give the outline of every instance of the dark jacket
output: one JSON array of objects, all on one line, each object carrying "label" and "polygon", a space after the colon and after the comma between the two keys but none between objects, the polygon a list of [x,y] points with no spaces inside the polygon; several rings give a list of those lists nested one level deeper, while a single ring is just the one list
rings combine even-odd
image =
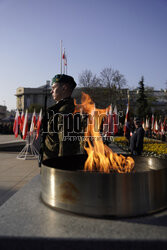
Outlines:
[{"label": "dark jacket", "polygon": [[144,136],[145,132],[142,126],[141,126],[137,128],[134,132],[130,140],[130,147],[132,154],[135,154],[140,155],[143,150],[143,144]]},{"label": "dark jacket", "polygon": [[48,109],[48,119],[47,134],[46,132],[43,148],[43,160],[57,157],[58,156],[70,155],[79,153],[80,149],[80,145],[79,138],[76,136],[80,135],[73,132],[74,125],[73,114],[75,108],[73,99],[70,97],[71,98],[66,98],[60,101],[56,104],[49,108]]}]

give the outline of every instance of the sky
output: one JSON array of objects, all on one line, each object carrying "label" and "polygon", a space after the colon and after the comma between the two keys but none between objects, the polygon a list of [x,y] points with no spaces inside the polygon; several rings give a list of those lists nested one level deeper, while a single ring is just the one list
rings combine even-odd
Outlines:
[{"label": "sky", "polygon": [[142,75],[144,76],[145,86],[153,87],[157,90],[166,88],[165,82],[167,81],[167,0],[0,0],[0,105],[6,105],[9,110],[16,108],[16,98],[15,96],[17,87],[38,87],[45,84],[47,80],[51,80],[55,74],[60,73],[60,39],[65,47],[68,64],[68,74],[73,76],[77,83],[79,75],[85,70],[91,70],[93,74],[99,75],[104,68],[112,68],[121,72],[124,76],[129,87],[137,87]]}]

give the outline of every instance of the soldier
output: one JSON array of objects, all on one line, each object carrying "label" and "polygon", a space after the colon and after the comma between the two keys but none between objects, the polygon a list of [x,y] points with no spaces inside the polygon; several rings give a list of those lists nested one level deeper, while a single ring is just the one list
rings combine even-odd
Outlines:
[{"label": "soldier", "polygon": [[143,141],[145,132],[142,126],[141,121],[139,118],[135,118],[134,121],[135,128],[136,128],[130,140],[130,149],[132,154],[135,155],[141,155],[141,154],[143,150]]},{"label": "soldier", "polygon": [[[52,106],[48,108],[47,113],[48,117],[47,118],[47,131],[46,131],[46,126],[43,126],[43,139],[42,146],[43,160],[54,158],[58,156],[70,155],[79,153],[80,149],[80,143],[76,133],[73,132],[74,126],[74,119],[73,114],[75,107],[73,98],[71,96],[73,91],[76,86],[76,84],[72,76],[61,74],[57,74],[52,80],[52,89],[51,93],[53,98],[56,103]],[[46,124],[46,117],[43,122]]]}]

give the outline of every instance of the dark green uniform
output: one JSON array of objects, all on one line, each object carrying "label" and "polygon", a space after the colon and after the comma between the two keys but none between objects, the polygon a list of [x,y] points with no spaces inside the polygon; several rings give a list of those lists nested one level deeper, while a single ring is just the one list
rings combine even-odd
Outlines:
[{"label": "dark green uniform", "polygon": [[72,131],[73,127],[73,117],[69,120],[68,119],[69,114],[74,114],[73,113],[75,108],[73,99],[70,97],[62,100],[48,109],[48,130],[46,134],[43,149],[43,160],[53,158],[60,156],[76,154],[80,152],[80,143],[79,134],[73,133],[69,133],[73,136],[67,136],[68,132],[68,131]]}]

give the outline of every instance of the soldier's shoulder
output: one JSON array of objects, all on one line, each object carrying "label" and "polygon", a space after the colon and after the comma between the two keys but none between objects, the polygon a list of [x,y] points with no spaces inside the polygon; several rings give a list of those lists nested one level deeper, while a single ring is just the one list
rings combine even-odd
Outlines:
[{"label": "soldier's shoulder", "polygon": [[59,112],[64,113],[71,113],[69,112],[73,113],[75,108],[74,104],[74,100],[71,98],[67,98],[69,99],[64,99],[62,105],[59,109]]}]

